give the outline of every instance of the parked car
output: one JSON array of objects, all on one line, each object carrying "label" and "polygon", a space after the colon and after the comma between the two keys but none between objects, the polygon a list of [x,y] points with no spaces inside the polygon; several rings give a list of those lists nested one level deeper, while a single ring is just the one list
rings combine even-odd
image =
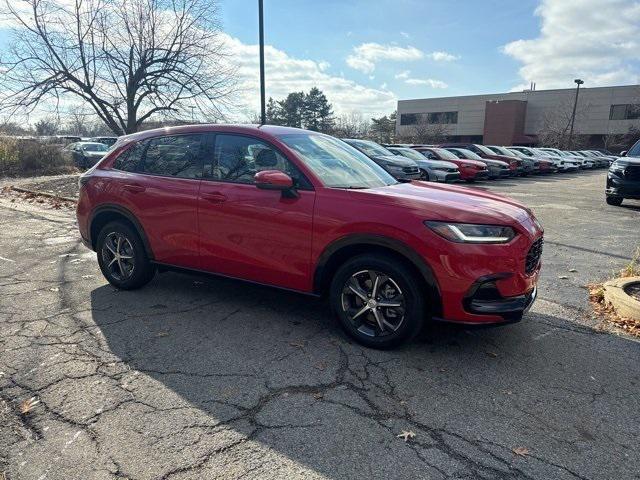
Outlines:
[{"label": "parked car", "polygon": [[89,141],[98,143],[102,143],[108,146],[109,147],[113,146],[116,142],[118,138],[119,137],[113,137],[103,136],[101,137],[94,137],[89,140]]},{"label": "parked car", "polygon": [[583,151],[569,151],[567,152],[573,155],[580,156],[594,162],[594,168],[602,168],[607,167],[611,164],[605,157],[595,156],[591,154],[587,153]]},{"label": "parked car", "polygon": [[421,174],[421,179],[429,181],[435,181],[448,183],[457,182],[460,178],[460,173],[457,165],[451,162],[436,160],[430,160],[415,150],[405,147],[389,147],[385,146],[391,153],[413,160],[419,167]]},{"label": "parked car", "polygon": [[583,152],[597,158],[602,158],[608,161],[609,166],[616,160],[621,157],[616,155],[610,154],[605,154],[597,150],[584,150]]},{"label": "parked car", "polygon": [[101,143],[89,142],[77,142],[67,145],[63,150],[63,152],[71,157],[74,164],[77,168],[89,168],[96,164],[105,155],[108,150],[107,146]]},{"label": "parked car", "polygon": [[342,327],[357,341],[370,347],[385,348],[397,345],[416,335],[429,317],[473,324],[507,323],[519,320],[535,300],[544,231],[529,208],[504,196],[452,185],[436,185],[425,182],[400,183],[367,156],[342,141],[320,133],[284,127],[237,125],[196,125],[149,130],[123,137],[98,165],[81,176],[77,211],[78,227],[84,243],[97,252],[98,263],[106,279],[116,288],[129,290],[145,286],[160,269],[192,269],[315,295],[327,294]]},{"label": "parked car", "polygon": [[486,164],[489,171],[489,179],[494,179],[508,177],[512,175],[509,169],[509,165],[505,162],[483,158],[482,158],[471,151],[463,148],[445,148],[449,151],[461,159],[481,161]]},{"label": "parked car", "polygon": [[531,151],[540,158],[544,158],[556,162],[560,165],[560,171],[571,172],[575,172],[580,170],[582,164],[574,159],[559,155],[555,153],[543,151],[537,148],[529,147],[530,152]]},{"label": "parked car", "polygon": [[342,140],[355,148],[373,160],[386,170],[397,179],[404,180],[416,180],[420,179],[421,175],[419,168],[414,161],[404,157],[399,157],[375,142],[367,140],[353,139],[344,139]]},{"label": "parked car", "polygon": [[507,163],[509,167],[510,175],[514,176],[524,174],[522,173],[527,173],[521,160],[516,156],[499,154],[495,152],[483,145],[468,143],[445,143],[437,146],[444,148],[463,148],[474,153],[483,160],[485,159],[502,161]]},{"label": "parked car", "polygon": [[581,169],[589,169],[594,167],[595,163],[593,160],[587,159],[581,156],[577,156],[561,150],[554,148],[545,147],[541,147],[537,150],[550,154],[554,154],[559,157],[563,158],[567,158],[573,161],[578,164]]},{"label": "parked car", "polygon": [[504,155],[513,155],[517,156],[523,160],[523,162],[527,162],[527,167],[531,168],[530,172],[537,173],[550,173],[557,172],[558,168],[553,160],[540,157],[527,156],[520,152],[509,147],[495,146],[486,146],[496,152],[498,152]]},{"label": "parked car", "polygon": [[418,146],[413,148],[428,159],[445,161],[453,163],[458,166],[460,174],[460,179],[469,183],[489,178],[489,171],[486,163],[473,160],[462,160],[451,152],[445,149],[436,147],[428,147]]},{"label": "parked car", "polygon": [[608,171],[605,194],[607,204],[617,206],[621,205],[624,199],[640,199],[640,139],[631,148],[628,152],[623,152],[624,156],[619,158],[613,162]]}]

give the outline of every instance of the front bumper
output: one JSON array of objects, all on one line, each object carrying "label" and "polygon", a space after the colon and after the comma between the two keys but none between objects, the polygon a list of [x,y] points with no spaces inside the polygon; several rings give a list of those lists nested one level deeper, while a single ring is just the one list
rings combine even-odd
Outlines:
[{"label": "front bumper", "polygon": [[460,180],[460,172],[444,172],[435,170],[431,172],[434,173],[438,182],[452,183]]},{"label": "front bumper", "polygon": [[620,197],[631,199],[640,199],[640,180],[631,180],[622,178],[609,172],[608,174],[605,192],[607,196]]},{"label": "front bumper", "polygon": [[490,275],[476,281],[469,290],[463,301],[464,309],[470,313],[477,315],[497,315],[501,317],[506,321],[516,321],[521,319],[523,315],[530,309],[537,296],[537,287],[535,286],[530,290],[522,294],[508,297],[503,296],[497,288],[495,282],[498,280],[503,280],[512,276],[511,272],[500,274]]}]

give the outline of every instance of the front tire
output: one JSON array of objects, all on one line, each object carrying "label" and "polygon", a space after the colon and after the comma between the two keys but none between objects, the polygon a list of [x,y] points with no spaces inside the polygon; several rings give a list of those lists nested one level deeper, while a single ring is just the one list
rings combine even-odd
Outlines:
[{"label": "front tire", "polygon": [[345,332],[359,343],[368,347],[380,349],[388,349],[410,340],[422,329],[426,314],[425,299],[428,293],[420,288],[422,284],[421,279],[404,263],[390,256],[365,254],[353,258],[344,263],[336,272],[330,286],[330,300],[332,308]]},{"label": "front tire", "polygon": [[606,203],[609,205],[615,206],[619,206],[621,205],[623,201],[623,197],[610,196],[606,196]]},{"label": "front tire", "polygon": [[149,282],[155,274],[155,269],[149,259],[142,241],[138,233],[126,223],[116,221],[108,223],[100,232],[97,241],[97,253],[99,266],[104,276],[110,284],[120,289],[127,290],[140,288]]}]

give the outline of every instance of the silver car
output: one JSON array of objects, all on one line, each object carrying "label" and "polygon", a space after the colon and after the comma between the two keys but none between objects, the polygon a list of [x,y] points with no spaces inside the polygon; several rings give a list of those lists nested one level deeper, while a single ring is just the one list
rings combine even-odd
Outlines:
[{"label": "silver car", "polygon": [[414,160],[420,169],[423,180],[449,183],[458,181],[460,177],[458,166],[453,163],[445,161],[428,159],[417,151],[407,147],[394,147],[388,146],[387,149],[396,155]]}]

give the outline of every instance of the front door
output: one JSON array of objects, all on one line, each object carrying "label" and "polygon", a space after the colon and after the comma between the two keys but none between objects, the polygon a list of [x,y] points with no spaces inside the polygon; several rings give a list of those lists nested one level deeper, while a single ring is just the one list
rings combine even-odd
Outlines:
[{"label": "front door", "polygon": [[[304,291],[310,289],[310,260],[312,233],[312,222],[315,194],[311,185],[295,166],[272,146],[254,137],[234,134],[216,134],[213,160],[201,185],[198,205],[201,265],[205,270],[243,279]],[[254,183],[254,174],[262,170],[280,170],[291,176],[297,186],[297,197],[288,197],[279,191],[257,189]],[[274,151],[276,155],[275,165],[272,155],[259,155],[265,149]],[[264,159],[271,159],[267,165]]]}]

